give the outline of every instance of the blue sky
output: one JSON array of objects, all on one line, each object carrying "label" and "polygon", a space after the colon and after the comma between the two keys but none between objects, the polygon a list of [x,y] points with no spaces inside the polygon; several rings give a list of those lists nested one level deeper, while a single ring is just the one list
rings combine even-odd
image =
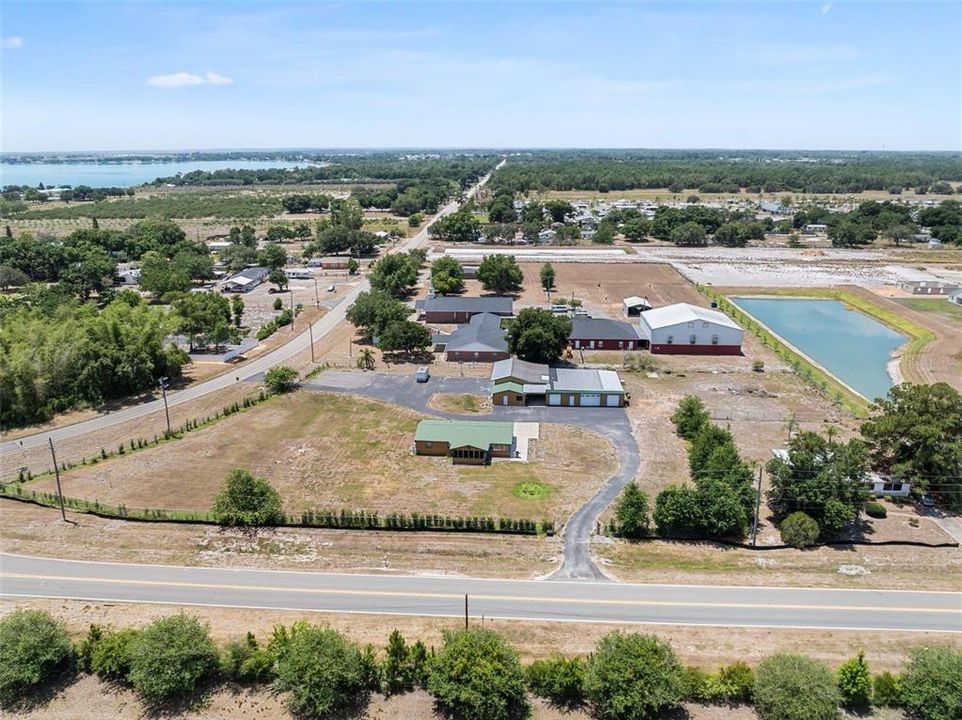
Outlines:
[{"label": "blue sky", "polygon": [[288,147],[677,147],[962,150],[962,4],[955,2],[694,3],[394,2],[13,2],[3,0],[0,10],[0,114],[3,151]]}]

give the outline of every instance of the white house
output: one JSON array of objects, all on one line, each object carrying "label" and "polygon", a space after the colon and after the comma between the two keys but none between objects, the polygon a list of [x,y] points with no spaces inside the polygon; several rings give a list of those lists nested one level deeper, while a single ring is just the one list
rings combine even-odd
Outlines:
[{"label": "white house", "polygon": [[[872,495],[890,497],[909,497],[911,490],[910,482],[884,476],[874,472],[867,472],[864,478],[864,482]],[[783,448],[772,449],[772,455],[786,463],[789,463],[789,454],[787,449]]]},{"label": "white house", "polygon": [[643,312],[639,318],[639,335],[646,341],[651,352],[665,354],[723,355],[740,355],[743,333],[742,329],[728,317],[719,311],[684,303],[679,303]]}]

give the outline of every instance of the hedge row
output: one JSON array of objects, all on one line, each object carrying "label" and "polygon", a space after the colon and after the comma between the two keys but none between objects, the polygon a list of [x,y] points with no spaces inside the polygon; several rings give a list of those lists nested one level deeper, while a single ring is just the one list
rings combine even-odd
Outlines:
[{"label": "hedge row", "polygon": [[531,716],[529,692],[562,707],[583,707],[600,720],[645,720],[675,716],[682,701],[719,705],[753,704],[761,720],[838,720],[840,706],[863,716],[872,705],[904,708],[909,716],[921,720],[957,720],[962,701],[962,651],[948,646],[929,645],[912,649],[903,674],[873,674],[861,652],[834,671],[807,656],[780,654],[766,658],[754,669],[739,661],[709,673],[681,664],[671,645],[652,635],[614,631],[602,637],[588,658],[555,656],[522,667],[517,651],[498,633],[483,627],[445,632],[438,651],[419,642],[411,644],[395,629],[382,650],[370,645],[360,647],[333,629],[304,622],[276,627],[263,645],[250,633],[218,648],[201,622],[186,613],[160,618],[144,628],[115,630],[92,625],[83,641],[73,646],[64,627],[46,612],[21,609],[0,620],[0,704],[14,705],[79,671],[133,688],[151,711],[186,701],[218,680],[268,688],[281,692],[292,715],[308,718],[335,717],[364,706],[372,693],[396,694],[426,688],[443,716],[464,720],[517,720]]},{"label": "hedge row", "polygon": [[[279,527],[305,527],[335,529],[468,532],[523,535],[554,534],[555,528],[552,520],[537,521],[525,519],[408,514],[393,513],[382,516],[375,512],[343,510],[312,510],[293,516],[282,516]],[[114,506],[92,501],[64,496],[64,506],[72,510],[105,518],[144,521],[218,525],[212,513],[152,508],[130,508],[125,505]],[[26,501],[49,507],[59,507],[58,497],[54,493],[26,490],[19,482],[0,486],[0,496]]]}]

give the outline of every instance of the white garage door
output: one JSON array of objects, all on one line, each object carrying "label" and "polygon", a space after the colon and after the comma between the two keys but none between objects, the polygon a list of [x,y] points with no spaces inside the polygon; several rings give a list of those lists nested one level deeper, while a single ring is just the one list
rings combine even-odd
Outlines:
[{"label": "white garage door", "polygon": [[557,406],[561,404],[561,398],[560,394],[547,394],[547,404],[553,406]]},{"label": "white garage door", "polygon": [[606,406],[613,407],[618,407],[620,400],[620,395],[611,394],[606,396]]},{"label": "white garage door", "polygon": [[601,406],[601,395],[593,393],[582,393],[580,397],[580,406]]}]

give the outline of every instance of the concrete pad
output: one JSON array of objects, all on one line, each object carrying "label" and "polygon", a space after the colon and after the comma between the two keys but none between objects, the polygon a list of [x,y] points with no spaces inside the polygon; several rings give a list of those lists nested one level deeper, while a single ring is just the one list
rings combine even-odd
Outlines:
[{"label": "concrete pad", "polygon": [[514,422],[515,447],[513,448],[512,459],[521,462],[527,462],[528,458],[529,441],[539,439],[539,423],[535,422]]}]

